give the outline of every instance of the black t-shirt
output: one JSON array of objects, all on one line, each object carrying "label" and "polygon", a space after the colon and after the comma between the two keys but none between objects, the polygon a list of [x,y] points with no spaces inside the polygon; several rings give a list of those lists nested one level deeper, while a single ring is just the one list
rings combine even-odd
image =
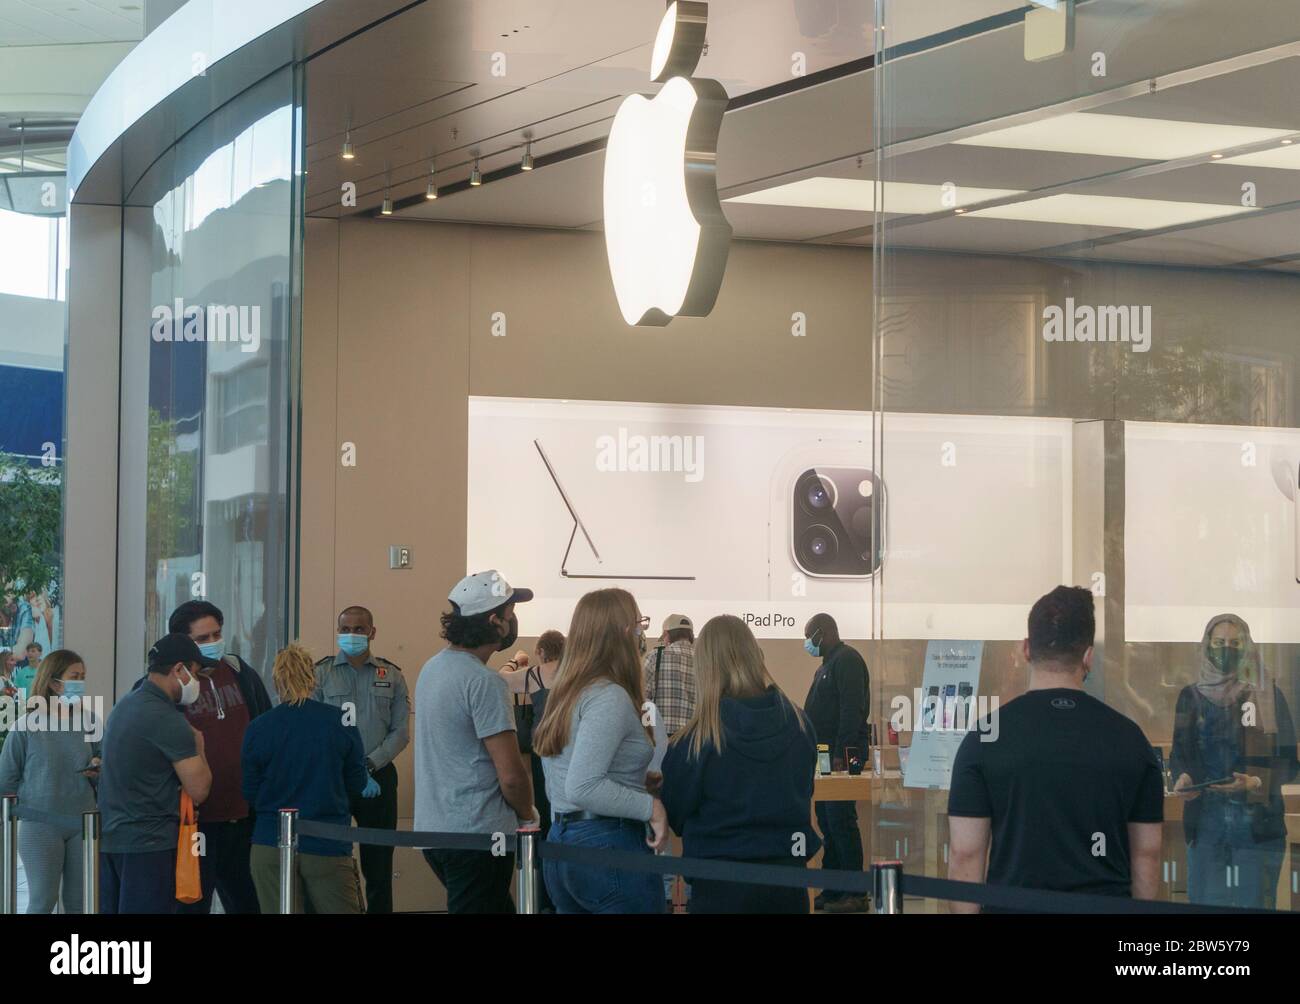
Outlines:
[{"label": "black t-shirt", "polygon": [[987,882],[991,884],[1125,896],[1132,895],[1127,823],[1160,823],[1163,818],[1163,783],[1156,755],[1136,723],[1078,689],[1048,689],[1029,692],[998,709],[997,733],[969,732],[954,761],[948,815],[991,818],[991,850]]}]

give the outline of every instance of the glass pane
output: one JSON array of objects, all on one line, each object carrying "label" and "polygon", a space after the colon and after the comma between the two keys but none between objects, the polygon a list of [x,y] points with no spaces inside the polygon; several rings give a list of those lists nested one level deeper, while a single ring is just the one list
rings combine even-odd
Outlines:
[{"label": "glass pane", "polygon": [[[890,555],[881,576],[882,707],[964,697],[1006,705],[1027,691],[1074,687],[1135,723],[1164,766],[1163,847],[1153,895],[1162,900],[1290,908],[1284,792],[1296,773],[1293,707],[1300,626],[1300,563],[1296,527],[1300,446],[1295,315],[1300,303],[1300,116],[1291,98],[1300,74],[1293,47],[1300,25],[1288,5],[1258,5],[1250,19],[1214,0],[1140,5],[1120,0],[1017,5],[923,43],[884,49],[876,123],[876,402],[882,478],[891,498]],[[904,778],[910,814],[899,831],[939,841],[924,856],[927,873],[948,874],[949,773],[961,735],[936,736],[910,726],[899,743],[932,766]],[[1030,605],[1060,583],[1090,590],[1097,627],[1090,672],[1079,681],[1080,660],[1024,656]],[[1078,859],[1078,883],[1125,895],[1134,887],[1123,825],[1100,855],[1085,844],[1095,834],[1054,832],[1039,837]],[[1017,882],[1026,872],[998,856],[997,821],[989,882]],[[1102,750],[1091,750],[1097,770],[1113,780],[1127,767]],[[882,22],[893,28],[915,5],[882,0]],[[1226,779],[1230,786],[1177,797],[1173,787]],[[1209,643],[1221,635],[1239,655],[1225,657]]]},{"label": "glass pane", "polygon": [[166,632],[169,615],[181,602],[204,597],[223,611],[226,646],[262,672],[269,672],[268,654],[284,641],[287,615],[284,558],[286,544],[290,334],[295,193],[294,73],[287,68],[246,92],[188,133],[133,192],[128,206],[124,339],[149,340],[123,351],[147,369],[148,422],[147,501],[143,532],[146,548],[143,581],[145,646]]}]

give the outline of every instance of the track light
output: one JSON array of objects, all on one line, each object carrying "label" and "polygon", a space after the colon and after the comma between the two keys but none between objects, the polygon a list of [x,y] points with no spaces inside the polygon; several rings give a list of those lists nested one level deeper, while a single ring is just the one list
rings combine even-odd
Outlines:
[{"label": "track light", "polygon": [[480,168],[480,160],[476,156],[470,176],[470,185],[473,187],[478,187],[482,185],[482,176]]},{"label": "track light", "polygon": [[534,164],[534,160],[531,151],[531,140],[526,141],[525,150],[522,156],[520,166],[522,171],[529,171],[533,170]]}]

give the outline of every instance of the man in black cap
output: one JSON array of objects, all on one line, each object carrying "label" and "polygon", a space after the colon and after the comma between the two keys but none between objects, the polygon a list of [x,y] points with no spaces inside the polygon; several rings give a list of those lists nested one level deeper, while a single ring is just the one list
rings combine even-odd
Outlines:
[{"label": "man in black cap", "polygon": [[98,799],[102,825],[100,864],[100,913],[176,913],[175,882],[181,788],[198,806],[208,797],[212,781],[201,734],[190,726],[180,708],[194,702],[199,694],[198,669],[211,665],[188,635],[176,633],[161,638],[149,652],[146,682],[118,702],[106,721]]}]

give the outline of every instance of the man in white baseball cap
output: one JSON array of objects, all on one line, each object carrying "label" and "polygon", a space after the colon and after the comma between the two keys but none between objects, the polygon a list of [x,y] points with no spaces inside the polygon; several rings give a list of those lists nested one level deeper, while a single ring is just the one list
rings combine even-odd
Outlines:
[{"label": "man in white baseball cap", "polygon": [[[508,833],[537,820],[531,778],[519,752],[512,706],[506,681],[486,664],[491,655],[514,646],[519,633],[514,604],[533,599],[532,590],[512,588],[495,569],[466,576],[448,594],[451,610],[441,615],[442,635],[449,645],[425,663],[415,688],[415,829],[427,831],[484,834]],[[515,913],[509,889],[514,870],[513,854],[497,856],[488,851],[427,848],[422,854],[447,891],[449,913]]]}]

